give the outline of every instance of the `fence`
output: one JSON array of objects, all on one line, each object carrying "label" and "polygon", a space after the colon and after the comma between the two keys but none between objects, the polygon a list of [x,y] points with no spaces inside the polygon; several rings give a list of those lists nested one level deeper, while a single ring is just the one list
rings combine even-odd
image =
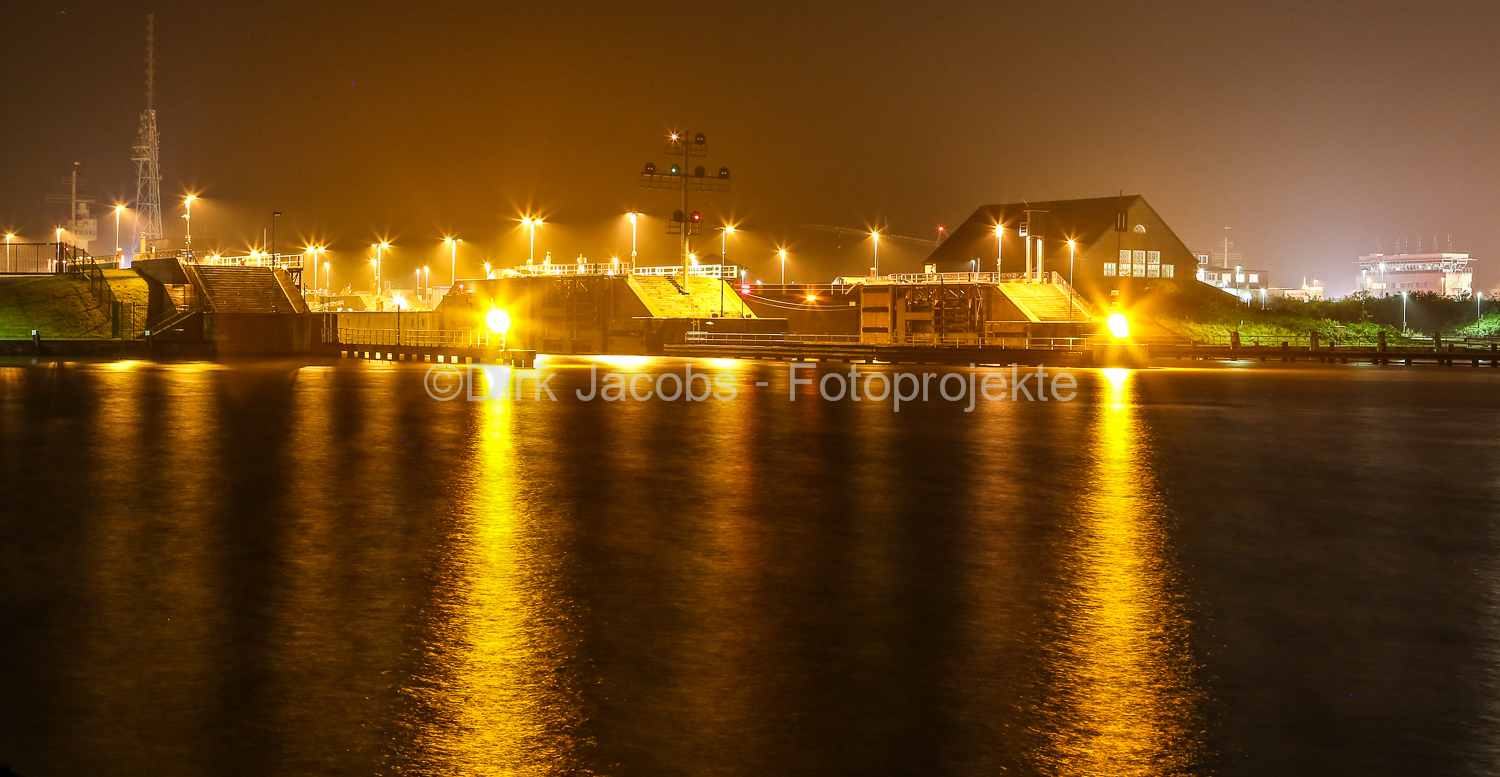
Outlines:
[{"label": "fence", "polygon": [[246,255],[226,256],[219,254],[210,254],[200,255],[193,252],[179,252],[178,257],[180,261],[191,264],[218,266],[264,267],[276,269],[290,269],[303,267],[304,263],[303,254],[274,254],[255,252]]},{"label": "fence", "polygon": [[0,273],[34,275],[54,274],[66,271],[71,263],[78,254],[83,253],[79,248],[63,243],[6,243],[4,264],[0,266]]},{"label": "fence", "polygon": [[371,329],[337,328],[337,340],[338,344],[428,347],[452,347],[486,349],[491,348],[491,333],[482,331],[452,330]]},{"label": "fence", "polygon": [[[737,280],[740,276],[740,268],[736,265],[717,265],[694,265],[690,267],[689,274],[695,277],[705,277],[718,278],[726,280]],[[675,276],[681,273],[682,265],[643,267],[633,267],[632,274],[650,276]]]},{"label": "fence", "polygon": [[613,262],[609,263],[591,263],[524,265],[502,271],[506,275],[529,276],[586,276],[631,274],[633,266],[630,262]]},{"label": "fence", "polygon": [[859,334],[751,333],[686,332],[685,343],[696,345],[736,345],[772,347],[777,346],[822,345],[913,346],[941,348],[1000,348],[1034,350],[1081,350],[1087,348],[1092,340],[1088,338],[981,337],[963,334],[908,334],[881,342],[862,341]]}]

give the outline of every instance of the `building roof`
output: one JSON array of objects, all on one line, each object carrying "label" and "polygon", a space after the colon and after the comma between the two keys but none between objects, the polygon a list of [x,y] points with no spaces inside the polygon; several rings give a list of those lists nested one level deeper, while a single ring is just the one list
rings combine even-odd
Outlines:
[{"label": "building roof", "polygon": [[1011,203],[981,206],[938,247],[929,255],[928,262],[966,262],[974,258],[990,258],[994,253],[994,231],[996,223],[1002,223],[1012,238],[1019,224],[1026,219],[1025,210],[1047,210],[1043,236],[1049,241],[1075,240],[1081,250],[1114,233],[1119,213],[1129,211],[1136,206],[1150,207],[1139,194],[1098,198]]}]

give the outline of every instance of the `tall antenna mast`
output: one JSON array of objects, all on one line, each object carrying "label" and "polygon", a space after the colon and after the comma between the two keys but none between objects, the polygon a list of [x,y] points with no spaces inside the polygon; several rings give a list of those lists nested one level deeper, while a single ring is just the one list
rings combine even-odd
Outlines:
[{"label": "tall antenna mast", "polygon": [[131,159],[137,163],[138,175],[137,193],[135,198],[136,210],[136,238],[137,252],[144,253],[155,248],[153,242],[162,239],[159,156],[159,140],[154,109],[154,15],[147,14],[146,90],[146,110],[142,112],[140,120],[140,133]]}]

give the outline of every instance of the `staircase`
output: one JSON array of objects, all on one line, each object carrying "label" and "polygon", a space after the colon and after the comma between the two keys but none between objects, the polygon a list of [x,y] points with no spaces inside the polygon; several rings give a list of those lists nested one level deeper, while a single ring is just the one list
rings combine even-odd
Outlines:
[{"label": "staircase", "polygon": [[1091,321],[1092,317],[1066,285],[1058,283],[1000,283],[999,288],[1031,321],[1044,322]]},{"label": "staircase", "polygon": [[720,279],[707,277],[692,277],[688,279],[687,293],[683,292],[679,279],[663,276],[631,275],[629,285],[654,318],[707,318],[718,317],[722,310],[724,317],[739,318],[751,318],[755,317],[733,288]]},{"label": "staircase", "polygon": [[289,292],[290,280],[279,276],[283,272],[271,268],[201,265],[184,265],[185,269],[211,310],[217,312],[278,313],[294,313],[307,312],[306,303]]}]

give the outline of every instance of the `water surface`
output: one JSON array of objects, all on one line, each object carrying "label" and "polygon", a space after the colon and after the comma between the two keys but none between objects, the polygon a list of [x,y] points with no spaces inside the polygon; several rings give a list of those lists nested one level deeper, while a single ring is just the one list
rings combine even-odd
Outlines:
[{"label": "water surface", "polygon": [[[702,361],[693,369],[733,373],[740,393],[732,402],[579,402],[570,395],[588,380],[588,362],[550,359],[558,402],[435,402],[423,391],[424,364],[53,364],[0,366],[0,757],[22,775],[105,774],[1113,775],[1480,774],[1500,769],[1500,557],[1493,528],[1500,504],[1500,377],[1486,369],[1322,366],[1076,372],[1080,394],[1071,402],[913,403],[787,401],[786,365]],[[680,360],[600,360],[600,370],[682,371]]]}]

